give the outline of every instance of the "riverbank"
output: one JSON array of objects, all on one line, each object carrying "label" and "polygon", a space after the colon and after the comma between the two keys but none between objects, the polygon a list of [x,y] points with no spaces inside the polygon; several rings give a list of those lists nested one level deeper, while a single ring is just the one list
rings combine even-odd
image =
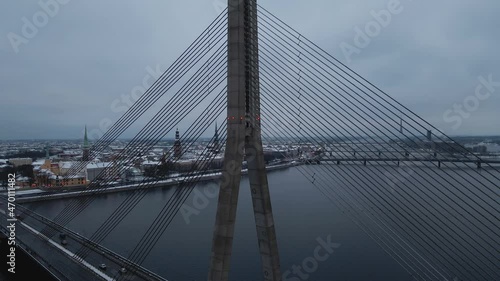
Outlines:
[{"label": "riverbank", "polygon": [[[95,195],[96,193],[101,194],[105,194],[112,193],[135,190],[141,188],[141,182],[130,184],[99,189],[87,190],[74,190],[51,192],[46,191],[36,188],[32,188],[29,190],[24,191],[18,190],[16,192],[16,201],[19,203],[25,203],[59,199]],[[150,182],[146,182],[148,188],[154,188],[171,186],[175,186],[185,182],[185,181],[190,179],[192,177],[180,176],[175,178],[171,178],[164,180]],[[218,180],[222,174],[221,172],[214,172],[205,174],[197,175],[197,182],[204,182]],[[297,162],[288,162],[290,163],[279,164],[265,167],[267,171],[281,170],[301,164]],[[242,169],[242,175],[249,174],[247,169]]]}]

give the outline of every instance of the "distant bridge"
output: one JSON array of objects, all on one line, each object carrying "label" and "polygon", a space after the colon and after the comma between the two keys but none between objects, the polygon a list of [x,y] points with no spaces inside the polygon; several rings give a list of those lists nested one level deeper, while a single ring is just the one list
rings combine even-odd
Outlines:
[{"label": "distant bridge", "polygon": [[483,159],[475,160],[477,159],[445,158],[432,158],[410,157],[339,157],[335,157],[321,158],[321,157],[314,160],[319,161],[322,163],[327,162],[335,162],[336,164],[340,164],[343,162],[360,162],[366,166],[368,162],[390,162],[399,164],[401,162],[428,162],[437,163],[437,165],[440,169],[442,163],[454,163],[475,164],[478,169],[481,169],[483,165],[481,164],[500,164],[500,159]]}]

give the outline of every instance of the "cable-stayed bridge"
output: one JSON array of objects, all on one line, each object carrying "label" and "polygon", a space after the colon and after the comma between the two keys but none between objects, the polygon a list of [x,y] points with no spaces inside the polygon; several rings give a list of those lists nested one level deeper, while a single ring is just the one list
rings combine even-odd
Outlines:
[{"label": "cable-stayed bridge", "polygon": [[[244,160],[249,179],[260,255],[264,280],[284,280],[279,257],[280,234],[276,232],[266,171],[262,142],[288,146],[290,142],[307,144],[313,160],[320,162],[364,161],[380,163],[369,165],[373,173],[368,174],[362,165],[345,165],[341,173],[331,165],[320,165],[314,174],[304,165],[295,166],[311,183],[416,280],[500,280],[500,243],[499,196],[500,174],[491,166],[496,160],[485,160],[470,152],[308,39],[252,0],[229,0],[228,6],[141,97],[90,149],[89,158],[96,157],[119,137],[167,94],[173,95],[124,148],[110,165],[83,192],[86,196],[71,200],[53,220],[47,220],[31,210],[18,206],[24,221],[17,221],[19,245],[61,280],[164,280],[141,266],[205,173],[214,172],[211,168],[218,151],[224,151],[224,160],[219,181],[220,185],[208,280],[229,280],[230,266],[239,189]],[[189,148],[195,145],[221,115],[225,121],[216,135],[196,158],[196,168],[186,173],[171,197],[167,199],[138,243],[126,258],[99,246],[142,200],[150,188],[162,180],[165,169],[179,161]],[[105,183],[113,181],[125,169],[149,151],[184,120],[193,114],[196,118],[180,140],[182,148],[174,145],[165,155],[165,160],[154,168],[157,180],[142,181],[91,236],[87,238],[64,228],[106,191]],[[403,167],[407,178],[388,187],[385,174],[400,174]],[[70,178],[85,168],[89,161],[83,161],[72,166],[65,178]],[[452,169],[440,169],[443,162]],[[107,264],[108,270],[99,267],[101,263]]]}]

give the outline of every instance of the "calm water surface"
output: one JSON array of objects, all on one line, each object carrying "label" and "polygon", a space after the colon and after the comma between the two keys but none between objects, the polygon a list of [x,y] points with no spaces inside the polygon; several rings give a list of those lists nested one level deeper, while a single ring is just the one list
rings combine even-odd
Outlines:
[{"label": "calm water surface", "polygon": [[[314,250],[319,244],[317,239],[330,240],[340,245],[326,260],[318,263],[317,270],[300,278],[292,273],[288,277],[298,277],[290,280],[362,281],[409,281],[413,278],[381,248],[336,207],[312,184],[323,168],[319,166],[307,166],[309,173],[306,177],[296,167],[268,173],[279,246],[282,271],[291,270],[294,265],[301,265],[305,259],[314,255]],[[144,262],[143,266],[170,280],[206,280],[210,257],[212,233],[214,225],[217,200],[215,194],[219,186],[213,182],[198,185],[185,203],[200,212],[192,215],[178,214]],[[248,179],[244,177],[241,185],[232,261],[231,280],[246,281],[262,280],[257,242]],[[145,233],[156,215],[174,192],[175,187],[151,190],[132,212],[126,218],[105,240],[102,244],[114,251],[125,256],[129,255]],[[102,196],[70,223],[69,228],[89,238],[108,216],[130,193],[126,192]],[[46,217],[54,218],[70,200],[61,200],[33,204],[29,206]],[[356,172],[376,173],[380,170],[369,167],[356,166]],[[329,184],[333,186],[346,183],[340,180]],[[335,168],[341,174],[347,165],[342,168]]]}]

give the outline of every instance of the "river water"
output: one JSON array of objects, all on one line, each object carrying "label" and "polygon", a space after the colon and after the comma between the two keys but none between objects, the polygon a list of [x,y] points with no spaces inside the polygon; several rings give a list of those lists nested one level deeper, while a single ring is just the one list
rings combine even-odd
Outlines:
[{"label": "river water", "polygon": [[[282,272],[289,271],[286,280],[363,281],[408,281],[414,279],[343,212],[318,190],[327,165],[295,167],[269,172],[268,176],[278,239]],[[185,208],[177,215],[143,263],[143,266],[170,280],[206,280],[210,258],[212,235],[215,218],[218,184],[211,182],[198,184],[186,202]],[[440,170],[424,167],[418,170],[421,174],[404,171],[394,166],[387,169],[382,166],[334,165],[328,167],[335,179],[323,177],[323,183],[334,189],[343,185],[373,185],[385,196],[398,199],[401,191],[423,187],[424,192],[437,189],[430,184],[420,183],[414,187],[415,179],[426,179],[431,174],[449,173],[452,178],[467,174],[460,170]],[[262,280],[259,255],[248,180],[245,176],[241,183],[230,276],[230,280],[247,281]],[[113,232],[103,241],[103,245],[124,256],[128,256],[145,233],[160,210],[175,191],[176,187],[152,189],[139,204]],[[100,196],[76,218],[69,224],[69,228],[89,238],[111,213],[131,192],[124,192]],[[70,199],[29,204],[39,213],[50,218],[55,217],[70,201]],[[367,203],[365,210],[378,205],[370,199],[381,198],[367,191],[356,193],[362,203]],[[321,260],[315,259],[315,250],[326,242],[336,246],[330,249],[320,248]],[[483,172],[498,185],[498,181],[488,173],[499,176],[498,170]],[[295,265],[308,267],[300,272],[294,270]],[[357,181],[363,178],[372,179],[370,183]],[[392,171],[391,174],[381,174],[381,169]],[[356,177],[362,172],[366,177]],[[499,196],[493,192],[485,195]],[[478,173],[471,169],[470,174]],[[376,176],[381,176],[378,183]],[[409,208],[408,202],[402,201]]]}]

